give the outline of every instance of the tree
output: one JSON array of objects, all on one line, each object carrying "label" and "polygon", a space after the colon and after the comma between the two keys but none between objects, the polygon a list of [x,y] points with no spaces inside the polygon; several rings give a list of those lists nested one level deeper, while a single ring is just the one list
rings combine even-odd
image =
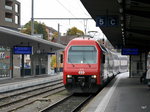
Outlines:
[{"label": "tree", "polygon": [[53,69],[56,68],[56,55],[52,55],[51,66]]},{"label": "tree", "polygon": [[71,27],[73,28],[67,30],[67,35],[71,36],[72,35],[84,35],[84,32],[80,30],[75,27]]},{"label": "tree", "polygon": [[53,42],[54,38],[58,38],[58,32],[54,32],[52,36],[51,42],[52,40]]},{"label": "tree", "polygon": [[[39,21],[39,23],[36,21],[34,21],[34,34],[43,34],[43,39],[48,40],[48,35],[46,29],[46,25],[44,23],[40,23]],[[21,31],[23,33],[25,33],[31,35],[31,21],[27,22],[29,23],[26,23]]]}]

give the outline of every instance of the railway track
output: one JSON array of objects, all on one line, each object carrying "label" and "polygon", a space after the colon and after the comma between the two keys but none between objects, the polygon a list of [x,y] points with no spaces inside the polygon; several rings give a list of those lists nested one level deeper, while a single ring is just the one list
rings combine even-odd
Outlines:
[{"label": "railway track", "polygon": [[81,96],[77,95],[79,96],[73,95],[71,95],[67,97],[51,105],[40,111],[41,112],[75,112],[81,109],[82,106],[90,100],[93,96],[91,95],[81,95],[83,96],[79,95]]},{"label": "railway track", "polygon": [[39,85],[31,87],[18,90],[12,91],[13,92],[1,93],[0,96],[0,112],[10,112],[22,107],[26,105],[30,104],[40,98],[42,98],[50,95],[60,91],[65,90],[64,85],[63,87],[62,79],[60,80],[55,81],[48,83]]}]

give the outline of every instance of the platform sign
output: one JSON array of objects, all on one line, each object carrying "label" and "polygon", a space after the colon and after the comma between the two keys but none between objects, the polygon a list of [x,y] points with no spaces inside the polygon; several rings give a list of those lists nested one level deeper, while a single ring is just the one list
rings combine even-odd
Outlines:
[{"label": "platform sign", "polygon": [[108,23],[108,26],[117,26],[119,22],[118,19],[118,17],[116,16],[108,16],[108,21],[107,19]]},{"label": "platform sign", "polygon": [[96,18],[96,26],[100,26],[103,27],[107,26],[107,17],[105,16],[100,16]]},{"label": "platform sign", "polygon": [[48,53],[48,55],[55,55],[57,53],[50,52],[52,53]]},{"label": "platform sign", "polygon": [[107,15],[103,16],[98,16],[96,19],[96,26],[99,27],[113,27],[118,26],[119,22],[118,16],[113,15],[109,16],[105,16]]},{"label": "platform sign", "polygon": [[13,50],[13,53],[16,54],[32,54],[32,47],[30,46],[15,46]]},{"label": "platform sign", "polygon": [[135,48],[122,48],[122,53],[121,51],[122,55],[138,55],[139,53],[139,49]]}]

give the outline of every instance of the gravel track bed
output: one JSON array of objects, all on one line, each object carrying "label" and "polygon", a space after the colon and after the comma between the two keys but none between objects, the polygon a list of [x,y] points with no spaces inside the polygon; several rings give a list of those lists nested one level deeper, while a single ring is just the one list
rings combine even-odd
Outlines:
[{"label": "gravel track bed", "polygon": [[[36,97],[40,96],[41,99],[42,97],[42,93],[44,98],[46,96],[47,96],[52,93],[54,92],[52,91],[57,92],[60,90],[56,91],[58,90],[55,91],[55,89],[65,90],[64,89],[62,82],[63,81],[56,81],[58,82],[54,82],[49,84],[44,85],[40,85],[40,87],[38,86],[39,87],[34,87],[28,88],[25,90],[19,90],[19,92],[17,91],[10,92],[5,94],[7,95],[2,95],[0,99],[0,112],[4,112],[4,110],[13,110],[14,107],[14,109],[19,107],[19,105],[22,106],[20,105],[24,105],[28,104],[25,102],[29,102],[29,99],[33,99],[30,102],[30,103],[36,100],[37,99],[39,99]],[[24,102],[25,104],[22,103]],[[10,97],[9,95],[10,93]],[[34,98],[35,97],[37,98]],[[11,108],[12,106],[12,109]]]},{"label": "gravel track bed", "polygon": [[83,101],[88,100],[86,99],[90,96],[88,95],[79,95],[81,96],[77,95],[78,96],[74,95],[70,96],[72,97],[67,98],[67,99],[62,101],[61,103],[57,103],[55,106],[55,104],[51,107],[47,109],[42,111],[43,112],[72,112],[75,108],[76,110],[76,106],[77,108]]},{"label": "gravel track bed", "polygon": [[70,93],[68,93],[65,89],[64,91],[58,92],[46,97],[37,99],[37,100],[30,104],[20,108],[14,111],[15,112],[38,112],[44,108],[52,104],[53,104],[62,99],[65,98],[65,97],[70,95]]}]

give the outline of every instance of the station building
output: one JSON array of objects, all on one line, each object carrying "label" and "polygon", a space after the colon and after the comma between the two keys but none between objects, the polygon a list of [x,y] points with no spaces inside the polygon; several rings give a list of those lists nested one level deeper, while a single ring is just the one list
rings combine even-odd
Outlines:
[{"label": "station building", "polygon": [[[0,0],[0,26],[3,27],[14,30],[18,31],[18,28],[20,28],[20,2],[19,2],[15,0]],[[1,44],[0,49],[0,78],[6,78],[10,77],[10,48],[7,46],[2,46]],[[14,56],[14,61],[17,66],[15,66],[16,69],[19,64],[20,64],[20,59],[19,61],[18,56]]]},{"label": "station building", "polygon": [[0,26],[15,30],[17,30],[20,26],[20,2],[19,2],[15,0],[0,0],[0,16],[1,14],[0,19]]}]

